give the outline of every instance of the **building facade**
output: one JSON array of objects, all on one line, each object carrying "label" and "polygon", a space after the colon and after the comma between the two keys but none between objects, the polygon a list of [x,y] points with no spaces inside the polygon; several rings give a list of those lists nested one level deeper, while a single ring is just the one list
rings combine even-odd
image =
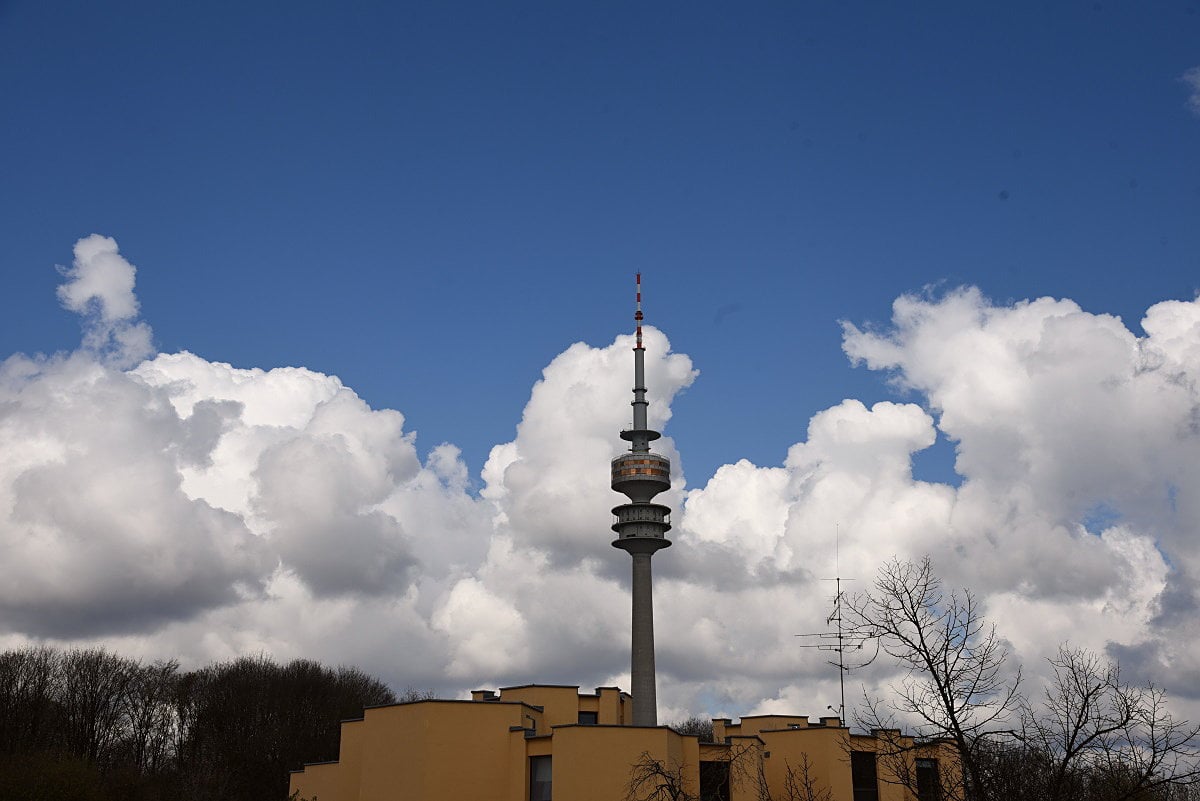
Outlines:
[{"label": "building facade", "polygon": [[306,801],[611,801],[661,799],[712,801],[950,801],[941,786],[952,773],[951,749],[935,744],[921,746],[893,731],[853,734],[835,717],[813,722],[803,715],[765,715],[713,720],[713,743],[663,726],[632,726],[634,699],[614,686],[583,694],[574,686],[529,685],[472,693],[472,700],[427,700],[368,708],[361,719],[343,722],[338,761],[308,765],[291,775],[291,791]]}]

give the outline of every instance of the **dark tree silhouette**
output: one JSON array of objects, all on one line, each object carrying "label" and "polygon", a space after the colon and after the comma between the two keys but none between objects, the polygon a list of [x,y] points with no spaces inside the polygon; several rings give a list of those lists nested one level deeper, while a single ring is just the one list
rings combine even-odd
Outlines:
[{"label": "dark tree silhouette", "polygon": [[59,690],[61,653],[46,647],[38,647],[17,651],[10,651],[0,654],[0,754],[31,752],[49,748],[54,741]]},{"label": "dark tree silhouette", "polygon": [[193,693],[197,694],[190,734],[189,784],[197,789],[199,800],[286,798],[289,772],[309,762],[337,759],[341,720],[361,715],[364,706],[394,702],[395,696],[384,684],[353,668],[330,669],[308,660],[297,660],[282,668],[263,656],[247,657],[207,668],[194,679]]},{"label": "dark tree silhouette", "polygon": [[714,730],[712,720],[698,716],[692,716],[669,724],[669,727],[681,734],[698,737],[699,741],[705,743],[714,742]]},{"label": "dark tree silhouette", "polygon": [[182,674],[174,661],[145,664],[98,649],[59,651],[45,647],[0,653],[0,789],[0,799],[24,798],[6,790],[15,786],[46,784],[49,799],[61,790],[68,797],[146,801],[281,801],[287,797],[288,772],[306,763],[337,758],[341,719],[360,716],[364,706],[394,702],[395,696],[383,683],[352,667],[333,669],[302,659],[281,667],[264,656],[248,657]]}]

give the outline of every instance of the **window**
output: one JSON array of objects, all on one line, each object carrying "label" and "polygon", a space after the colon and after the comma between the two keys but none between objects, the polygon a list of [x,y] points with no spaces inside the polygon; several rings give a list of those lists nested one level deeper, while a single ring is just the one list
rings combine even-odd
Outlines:
[{"label": "window", "polygon": [[879,801],[878,788],[876,770],[876,755],[872,752],[861,752],[853,751],[851,755],[851,761],[853,796],[854,801]]},{"label": "window", "polygon": [[551,791],[552,765],[550,756],[534,756],[529,758],[529,801],[552,801]]},{"label": "window", "polygon": [[937,759],[916,759],[916,766],[917,792],[918,801],[941,801],[940,786],[940,779]]},{"label": "window", "polygon": [[594,711],[580,711],[578,714],[578,723],[586,725],[596,725],[598,722],[598,713]]},{"label": "window", "polygon": [[700,801],[730,801],[730,763],[726,761],[700,761],[699,766]]}]

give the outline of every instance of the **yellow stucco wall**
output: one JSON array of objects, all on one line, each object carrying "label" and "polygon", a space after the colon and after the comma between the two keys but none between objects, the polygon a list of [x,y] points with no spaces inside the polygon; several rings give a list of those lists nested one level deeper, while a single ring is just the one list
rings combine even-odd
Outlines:
[{"label": "yellow stucco wall", "polygon": [[761,731],[758,736],[763,740],[765,749],[770,755],[764,762],[764,769],[771,787],[785,787],[789,769],[797,781],[801,779],[806,765],[809,777],[817,791],[828,788],[836,799],[848,799],[853,797],[847,744],[850,735],[847,729],[832,727],[786,728]]},{"label": "yellow stucco wall", "polygon": [[614,687],[602,687],[596,689],[599,697],[597,706],[600,714],[598,722],[602,724],[623,725],[632,720],[633,702],[631,697]]},{"label": "yellow stucco wall", "polygon": [[500,689],[499,697],[503,701],[518,701],[534,706],[543,707],[545,726],[552,726],[577,723],[580,709],[578,687],[568,686],[533,685]]},{"label": "yellow stucco wall", "polygon": [[510,777],[510,770],[524,771],[524,757],[514,764],[509,727],[529,725],[528,714],[544,726],[539,711],[519,703],[480,703],[453,701],[424,701],[367,709],[362,720],[343,724],[339,763],[312,766],[292,775],[291,788],[306,799],[316,796],[322,801],[392,801],[446,798],[497,798],[497,787],[525,787],[525,776]]},{"label": "yellow stucco wall", "polygon": [[[553,796],[560,801],[618,801],[625,798],[633,766],[647,756],[680,773],[690,793],[699,793],[699,762],[730,760],[732,801],[757,801],[757,777],[765,779],[774,797],[783,797],[789,767],[799,777],[806,763],[816,790],[830,789],[834,801],[849,801],[853,798],[849,751],[875,751],[883,741],[873,736],[852,735],[834,719],[825,719],[826,725],[811,724],[802,716],[765,715],[733,721],[714,720],[714,735],[729,742],[701,745],[696,737],[681,735],[666,727],[636,727],[603,723],[628,715],[628,695],[604,687],[596,694],[579,694],[575,687],[528,686],[504,689],[499,696],[477,692],[475,701],[425,701],[367,709],[362,720],[343,722],[339,762],[314,765],[292,775],[291,789],[303,798],[324,801],[442,801],[446,799],[479,799],[483,801],[527,801],[530,756],[552,756]],[[913,801],[904,788],[887,781],[886,770],[880,765],[879,801]],[[951,753],[932,745],[921,754],[938,758],[943,770],[952,769]],[[578,725],[579,710],[598,711],[602,725]]]},{"label": "yellow stucco wall", "polygon": [[597,712],[599,725],[624,725],[632,716],[632,699],[616,687],[600,687],[595,693],[581,694],[577,686],[554,685],[524,685],[515,687],[501,688],[498,700],[517,701],[544,708],[546,725],[551,726],[578,723],[578,712],[583,711]]},{"label": "yellow stucco wall", "polygon": [[[342,795],[343,773],[345,766],[339,762],[325,764],[307,765],[303,772],[302,799],[318,799],[335,798]],[[292,778],[292,789],[297,789],[295,777]]]},{"label": "yellow stucco wall", "polygon": [[699,756],[696,738],[682,736],[664,727],[648,728],[625,726],[570,726],[554,728],[553,737],[553,788],[555,798],[574,799],[581,801],[618,801],[625,798],[630,778],[630,769],[647,754],[671,768],[682,765],[689,792],[697,793]]}]

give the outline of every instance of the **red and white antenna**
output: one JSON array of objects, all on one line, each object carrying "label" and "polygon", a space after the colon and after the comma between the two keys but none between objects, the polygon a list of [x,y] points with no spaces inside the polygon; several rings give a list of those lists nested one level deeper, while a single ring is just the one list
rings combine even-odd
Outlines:
[{"label": "red and white antenna", "polygon": [[636,331],[636,349],[642,349],[642,327],[643,313],[641,307],[641,276],[639,271],[636,275],[636,309],[635,313]]}]

